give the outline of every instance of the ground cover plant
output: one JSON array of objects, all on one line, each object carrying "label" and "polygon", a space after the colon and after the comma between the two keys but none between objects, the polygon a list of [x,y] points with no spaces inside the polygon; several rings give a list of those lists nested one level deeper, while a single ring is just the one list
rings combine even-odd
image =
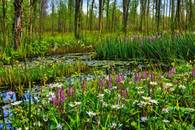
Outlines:
[{"label": "ground cover plant", "polygon": [[0,130],[81,130],[146,130],[186,130],[191,130],[195,129],[195,19],[195,0],[0,0]]},{"label": "ground cover plant", "polygon": [[143,59],[165,61],[177,59],[189,60],[193,60],[194,58],[195,46],[195,36],[193,35],[180,35],[173,38],[169,35],[168,36],[164,36],[154,37],[150,36],[148,37],[140,36],[140,38],[134,39],[132,39],[132,37],[127,38],[119,37],[118,38],[114,37],[110,37],[105,40],[101,41],[96,47],[97,57],[101,59],[119,59],[117,58],[124,59]]},{"label": "ground cover plant", "polygon": [[[148,70],[136,69],[128,73],[119,73],[113,70],[107,75],[103,73],[99,75],[96,75],[92,78],[80,78],[78,79],[74,76],[73,80],[57,83],[48,84],[39,88],[42,90],[32,97],[24,99],[24,103],[16,106],[12,105],[13,110],[11,111],[12,115],[9,119],[13,122],[11,126],[24,129],[28,127],[36,129],[144,129],[194,129],[195,111],[194,107],[195,103],[193,99],[195,94],[194,89],[195,84],[194,80],[195,72],[194,68],[190,64],[186,65],[171,67],[168,71],[164,72],[160,70]],[[29,100],[31,101],[31,105],[29,105]],[[4,108],[8,110],[10,108]]]}]

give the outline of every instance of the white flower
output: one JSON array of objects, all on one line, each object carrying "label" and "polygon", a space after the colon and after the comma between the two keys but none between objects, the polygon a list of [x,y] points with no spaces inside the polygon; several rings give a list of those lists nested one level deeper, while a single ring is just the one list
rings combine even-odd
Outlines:
[{"label": "white flower", "polygon": [[82,103],[80,102],[74,102],[75,105],[78,106]]},{"label": "white flower", "polygon": [[111,124],[111,128],[114,129],[116,128],[117,124],[115,122]]},{"label": "white flower", "polygon": [[167,83],[163,86],[168,87],[174,86],[173,85],[172,83]]},{"label": "white flower", "polygon": [[173,87],[171,88],[170,89],[171,92],[175,90]]},{"label": "white flower", "polygon": [[87,113],[89,116],[90,117],[96,116],[96,113],[91,111],[87,112]]},{"label": "white flower", "polygon": [[152,86],[156,86],[157,84],[157,82],[152,82],[151,80],[150,85]]},{"label": "white flower", "polygon": [[103,102],[102,106],[105,107],[109,106],[108,105],[106,102]]},{"label": "white flower", "polygon": [[117,109],[117,110],[123,107],[123,105],[119,106],[121,105],[112,105],[111,108],[113,109]]},{"label": "white flower", "polygon": [[142,96],[143,99],[147,101],[150,101],[151,99],[151,97],[148,97]]},{"label": "white flower", "polygon": [[50,102],[54,97],[55,99],[55,94],[56,93],[50,92],[49,93],[47,96]]},{"label": "white flower", "polygon": [[183,89],[183,90],[187,88],[183,85],[179,85],[178,88]]},{"label": "white flower", "polygon": [[117,89],[117,86],[114,86],[111,88],[116,89]]},{"label": "white flower", "polygon": [[138,91],[138,94],[144,94],[144,91]]},{"label": "white flower", "polygon": [[62,125],[60,124],[58,124],[57,127],[58,130],[62,130]]},{"label": "white flower", "polygon": [[169,112],[169,109],[168,108],[164,108],[163,107],[162,112],[167,113]]},{"label": "white flower", "polygon": [[13,103],[11,103],[11,105],[16,106],[22,103],[22,101],[17,101]]},{"label": "white flower", "polygon": [[112,92],[108,89],[104,89],[104,92],[108,94],[110,94]]},{"label": "white flower", "polygon": [[98,96],[96,97],[103,99],[104,95],[105,94],[98,94]]},{"label": "white flower", "polygon": [[148,120],[147,117],[141,117],[141,120],[142,122],[146,122]]},{"label": "white flower", "polygon": [[158,105],[158,101],[150,99],[152,100],[149,101],[153,104],[154,104]]},{"label": "white flower", "polygon": [[165,123],[169,123],[171,121],[164,119],[163,122]]},{"label": "white flower", "polygon": [[74,107],[75,106],[71,101],[68,105],[71,107]]}]

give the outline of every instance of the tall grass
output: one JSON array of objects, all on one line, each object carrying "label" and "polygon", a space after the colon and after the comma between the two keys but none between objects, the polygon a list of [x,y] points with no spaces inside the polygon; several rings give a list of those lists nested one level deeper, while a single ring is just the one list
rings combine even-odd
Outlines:
[{"label": "tall grass", "polygon": [[179,59],[190,60],[194,59],[195,47],[195,36],[189,35],[181,35],[183,36],[178,36],[174,38],[172,38],[169,36],[164,36],[160,38],[152,40],[145,39],[139,40],[135,40],[119,38],[114,37],[103,40],[96,46],[96,50],[98,58],[101,59],[119,59],[117,58],[126,59],[147,59],[152,60],[150,59],[157,60],[168,60]]}]

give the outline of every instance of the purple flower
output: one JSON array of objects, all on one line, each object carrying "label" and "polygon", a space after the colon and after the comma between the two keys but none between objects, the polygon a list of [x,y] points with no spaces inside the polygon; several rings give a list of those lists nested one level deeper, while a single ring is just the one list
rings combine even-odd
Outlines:
[{"label": "purple flower", "polygon": [[119,83],[123,82],[124,80],[124,75],[120,74],[122,75],[118,75],[116,79],[116,82]]},{"label": "purple flower", "polygon": [[154,73],[151,73],[150,76],[151,81],[154,81],[155,77]]},{"label": "purple flower", "polygon": [[83,92],[85,92],[87,88],[87,82],[88,81],[84,80],[83,79],[81,87]]},{"label": "purple flower", "polygon": [[192,75],[195,76],[195,69],[192,70]]},{"label": "purple flower", "polygon": [[148,75],[147,71],[144,71],[143,74],[143,78],[146,79],[147,79]]},{"label": "purple flower", "polygon": [[64,102],[65,98],[65,93],[64,88],[59,88],[61,89],[58,89],[57,93],[59,100],[60,104]]},{"label": "purple flower", "polygon": [[141,72],[136,72],[135,74],[134,81],[137,82],[141,80]]},{"label": "purple flower", "polygon": [[112,78],[113,77],[109,76],[108,85],[108,86],[111,90],[112,86]]},{"label": "purple flower", "polygon": [[58,105],[58,100],[56,96],[54,96],[53,98],[52,96],[51,103],[54,105]]},{"label": "purple flower", "polygon": [[70,86],[72,87],[68,87],[68,89],[66,91],[68,96],[73,96],[73,95],[75,92],[74,87]]},{"label": "purple flower", "polygon": [[169,71],[167,76],[169,77],[167,78],[171,78],[169,79],[173,78],[173,77],[176,72],[176,68],[174,67],[172,67]]},{"label": "purple flower", "polygon": [[51,103],[54,105],[60,105],[64,103],[65,99],[65,93],[64,88],[59,88],[57,91],[55,96],[52,96]]},{"label": "purple flower", "polygon": [[99,84],[100,87],[103,87],[104,85],[104,80],[102,79],[100,79],[98,84]]},{"label": "purple flower", "polygon": [[173,72],[169,71],[167,76],[168,76],[169,79],[173,78],[174,74]]},{"label": "purple flower", "polygon": [[176,73],[176,68],[174,67],[172,67],[170,71],[173,73]]}]

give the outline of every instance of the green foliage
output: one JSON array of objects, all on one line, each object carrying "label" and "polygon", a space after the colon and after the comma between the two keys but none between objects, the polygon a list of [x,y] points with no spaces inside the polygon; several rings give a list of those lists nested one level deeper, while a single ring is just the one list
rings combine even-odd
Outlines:
[{"label": "green foliage", "polygon": [[48,82],[55,81],[56,78],[59,77],[67,76],[76,72],[80,73],[81,72],[88,71],[89,69],[84,63],[80,62],[78,62],[70,64],[61,63],[61,62],[58,63],[44,64],[40,62],[38,62],[33,65],[27,65],[27,66],[19,64],[17,65],[4,67],[0,68],[0,85],[9,85],[13,86],[22,85],[30,82],[34,82],[36,83],[41,82],[42,84]]},{"label": "green foliage", "polygon": [[[166,73],[162,75],[161,71],[157,70],[152,70],[156,78],[151,81],[150,77],[139,81],[134,81],[134,76],[130,77],[126,77],[122,82],[116,82],[115,80],[117,76],[115,72],[110,75],[112,78],[112,88],[108,88],[108,78],[102,78],[104,82],[103,86],[98,85],[100,80],[98,76],[93,79],[86,82],[86,86],[84,86],[80,80],[74,79],[71,85],[67,82],[47,85],[45,85],[39,103],[32,104],[32,110],[31,115],[33,124],[30,124],[32,128],[46,129],[46,127],[50,127],[50,129],[59,129],[59,125],[64,129],[194,129],[195,111],[194,107],[195,105],[194,96],[193,76],[190,72],[191,70],[184,73],[177,72],[177,68],[172,80],[168,78]],[[22,105],[16,106],[13,109],[14,114],[12,118],[15,127],[27,126],[27,122],[23,122],[29,120],[27,116],[20,116],[28,110],[28,104],[27,102]],[[58,89],[60,88],[64,89],[65,101],[61,104],[56,105],[52,104],[51,95],[56,94]],[[67,94],[70,87],[74,87],[74,93],[71,95]],[[190,64],[187,68],[193,68]],[[148,95],[149,91],[151,95]],[[22,123],[18,122],[22,120]],[[86,89],[82,88],[86,87]]]},{"label": "green foliage", "polygon": [[96,50],[99,59],[115,59],[119,58],[124,59],[143,59],[167,61],[175,59],[193,60],[194,59],[195,45],[194,46],[195,36],[193,35],[186,35],[182,36],[178,36],[173,39],[169,36],[165,36],[157,39],[150,39],[134,40],[118,38],[114,37],[103,40],[97,45]]}]

